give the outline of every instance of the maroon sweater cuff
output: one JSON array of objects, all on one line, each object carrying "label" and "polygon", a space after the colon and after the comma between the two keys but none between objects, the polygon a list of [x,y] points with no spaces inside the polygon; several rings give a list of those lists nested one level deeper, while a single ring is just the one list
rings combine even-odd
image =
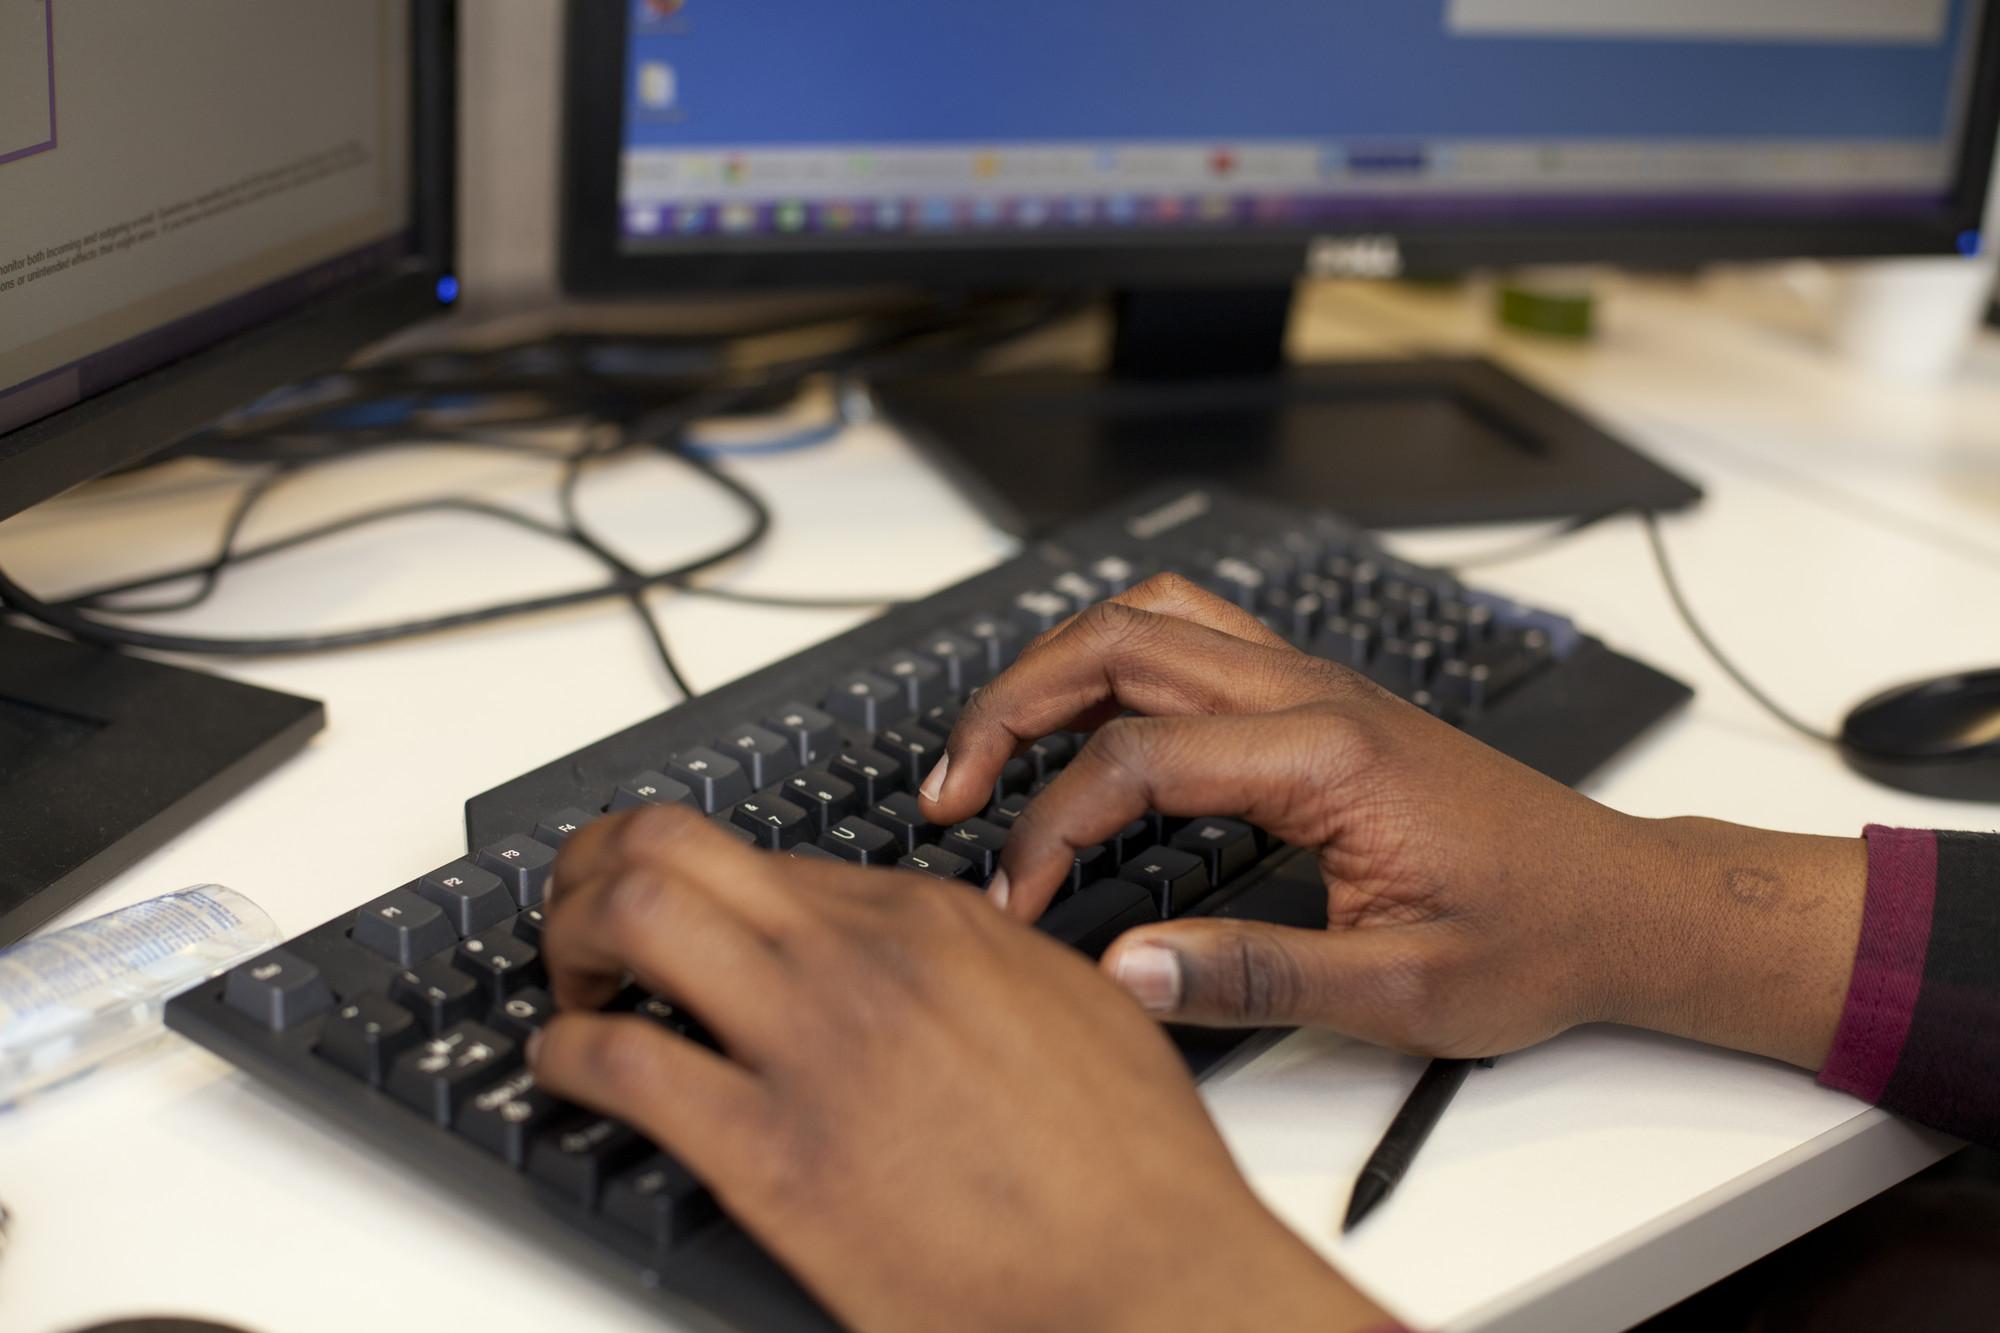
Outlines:
[{"label": "maroon sweater cuff", "polygon": [[1820,1081],[1955,1135],[2000,1146],[2000,835],[1867,827],[1869,869],[1862,929],[1847,999]]}]

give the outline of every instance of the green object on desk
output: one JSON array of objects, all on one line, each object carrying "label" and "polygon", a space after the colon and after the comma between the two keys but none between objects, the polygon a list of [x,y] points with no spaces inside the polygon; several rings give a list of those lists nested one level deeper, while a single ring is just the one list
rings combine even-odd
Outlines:
[{"label": "green object on desk", "polygon": [[1580,339],[1589,338],[1593,329],[1594,297],[1589,291],[1544,291],[1510,284],[1501,286],[1499,297],[1499,317],[1502,324],[1509,327],[1551,336]]}]

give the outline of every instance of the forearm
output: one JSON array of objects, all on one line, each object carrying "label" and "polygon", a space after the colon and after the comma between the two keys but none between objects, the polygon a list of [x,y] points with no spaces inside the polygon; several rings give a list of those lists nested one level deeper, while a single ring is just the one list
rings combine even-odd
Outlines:
[{"label": "forearm", "polygon": [[1816,1071],[1825,1062],[1842,1014],[1861,931],[1868,881],[1868,852],[1863,840],[1770,832],[1701,818],[1632,821],[1631,835],[1601,915],[1604,956],[1599,1011],[1609,1019],[1773,1057]]}]

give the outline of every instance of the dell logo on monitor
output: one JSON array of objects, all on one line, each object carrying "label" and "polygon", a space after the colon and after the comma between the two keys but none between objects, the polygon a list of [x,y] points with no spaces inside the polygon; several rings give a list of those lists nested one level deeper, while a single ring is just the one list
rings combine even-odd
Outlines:
[{"label": "dell logo on monitor", "polygon": [[1305,268],[1307,275],[1320,277],[1395,278],[1403,272],[1403,259],[1397,239],[1393,234],[1364,234],[1360,235],[1323,235],[1314,237],[1308,245]]}]

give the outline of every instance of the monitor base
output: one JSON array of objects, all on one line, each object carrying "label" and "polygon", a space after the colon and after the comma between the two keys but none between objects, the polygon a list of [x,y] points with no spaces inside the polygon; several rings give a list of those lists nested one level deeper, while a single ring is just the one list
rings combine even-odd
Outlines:
[{"label": "monitor base", "polygon": [[13,943],[128,866],[201,819],[301,748],[324,724],[324,707],[318,702],[12,627],[0,626],[0,947]]},{"label": "monitor base", "polygon": [[1631,508],[1673,511],[1698,501],[1701,491],[1567,407],[1484,359],[1417,359],[1321,363],[1222,378],[1117,378],[1077,372],[953,376],[880,385],[882,406],[1002,527],[1027,537],[1173,476],[1189,475],[1288,502],[1327,505],[1372,528],[1559,519]]}]

